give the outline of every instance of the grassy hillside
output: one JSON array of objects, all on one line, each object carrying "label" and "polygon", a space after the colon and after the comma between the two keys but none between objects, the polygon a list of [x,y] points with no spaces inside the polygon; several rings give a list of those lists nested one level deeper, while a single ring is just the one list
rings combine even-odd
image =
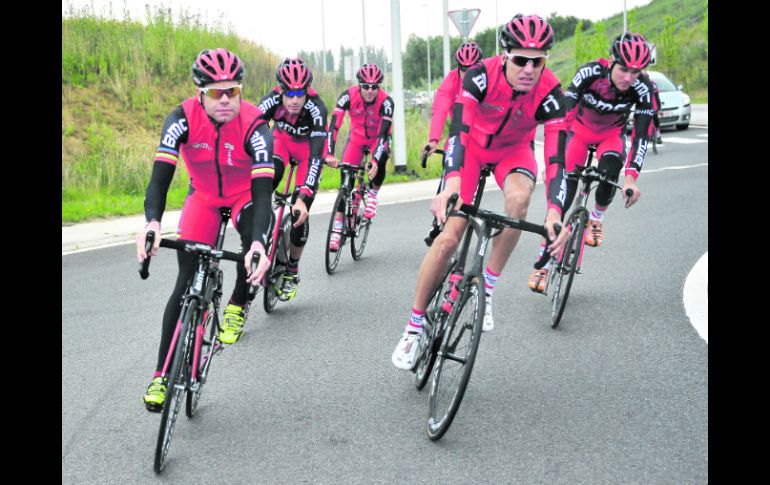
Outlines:
[{"label": "grassy hillside", "polygon": [[[707,9],[707,2],[703,0],[653,0],[650,4],[630,10],[628,14],[628,22],[629,30],[642,33],[648,41],[657,44],[657,64],[649,69],[661,71],[678,84],[683,84],[685,91],[689,93],[695,102],[708,102],[708,59],[706,43],[707,39],[704,27],[704,15]],[[594,58],[608,56],[608,47],[613,38],[623,31],[623,15],[620,13],[602,21],[596,22],[592,28],[578,36],[569,38],[556,43],[550,54],[548,65],[554,71],[565,86],[570,82],[579,64],[576,58],[576,41],[584,44],[597,43],[596,47],[582,63]],[[604,33],[599,32],[602,28]]]},{"label": "grassy hillside", "polygon": [[[148,12],[146,25],[128,19],[119,20],[99,18],[87,9],[67,13],[62,19],[62,223],[74,222],[101,216],[136,214],[143,212],[144,192],[150,176],[153,156],[159,142],[161,126],[167,114],[182,101],[195,93],[190,74],[191,63],[202,48],[225,47],[237,53],[246,67],[244,81],[244,99],[256,104],[272,87],[275,69],[281,59],[260,45],[240,38],[223,27],[212,27],[201,24],[198,17],[182,12],[173,17],[168,8]],[[407,116],[409,170],[418,169],[419,149],[427,138],[429,120],[425,114],[409,112]],[[167,210],[181,208],[189,183],[183,163],[179,163],[169,195]],[[330,109],[345,86],[332,78],[315,73],[314,85]],[[322,175],[321,188],[335,188],[339,182],[338,170],[326,169]],[[340,158],[349,125],[347,119],[340,133],[337,154]],[[423,176],[435,176],[441,171],[435,160]],[[406,180],[405,176],[391,176],[388,181]]]}]

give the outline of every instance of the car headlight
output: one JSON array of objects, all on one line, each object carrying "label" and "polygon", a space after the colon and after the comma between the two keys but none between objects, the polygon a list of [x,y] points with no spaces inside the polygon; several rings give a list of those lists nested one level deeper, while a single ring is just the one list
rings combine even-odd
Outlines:
[{"label": "car headlight", "polygon": [[685,107],[690,105],[691,101],[689,95],[685,94],[683,94],[683,103]]}]

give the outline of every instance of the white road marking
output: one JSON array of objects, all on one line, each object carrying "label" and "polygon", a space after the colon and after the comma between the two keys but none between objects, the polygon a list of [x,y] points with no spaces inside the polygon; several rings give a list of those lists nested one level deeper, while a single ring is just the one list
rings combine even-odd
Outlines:
[{"label": "white road marking", "polygon": [[706,252],[697,262],[691,270],[686,279],[683,291],[683,302],[686,314],[699,335],[708,343],[708,252]]}]

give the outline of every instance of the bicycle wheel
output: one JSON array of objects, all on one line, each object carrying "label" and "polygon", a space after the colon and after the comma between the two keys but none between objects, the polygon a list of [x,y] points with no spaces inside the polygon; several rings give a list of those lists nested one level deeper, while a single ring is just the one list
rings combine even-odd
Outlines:
[{"label": "bicycle wheel", "polygon": [[427,435],[433,441],[440,439],[448,429],[457,413],[469,381],[479,344],[485,309],[484,286],[479,276],[474,276],[460,288],[460,295],[449,317],[434,369],[429,400],[429,414],[427,422]]},{"label": "bicycle wheel", "polygon": [[553,294],[552,307],[552,328],[556,329],[560,322],[564,312],[573,280],[576,272],[582,249],[582,243],[586,226],[586,215],[582,213],[572,220],[575,221],[572,226],[573,231],[569,239],[560,264],[554,265],[554,271],[559,271],[555,278],[556,287]]},{"label": "bicycle wheel", "polygon": [[[217,340],[218,336],[218,319],[216,318],[217,308],[212,302],[208,307],[208,311],[203,322],[201,333],[201,345],[199,351],[196,376],[196,381],[192,383],[187,393],[186,406],[186,414],[189,418],[193,417],[196,413],[201,393],[206,381],[213,356],[221,349],[222,344]],[[194,353],[190,352],[190,359],[189,368],[191,372]],[[195,329],[198,325],[198,319],[196,314],[195,323]],[[195,314],[199,313],[196,309]]]},{"label": "bicycle wheel", "polygon": [[328,229],[325,247],[325,266],[326,272],[330,275],[334,273],[340,258],[342,246],[344,245],[346,234],[343,223],[343,229],[340,235],[341,239],[337,251],[333,252],[329,248],[332,235],[334,232],[334,224],[337,210],[340,206],[344,207],[346,206],[347,190],[345,187],[340,188],[331,213]]},{"label": "bicycle wheel", "polygon": [[275,307],[278,297],[274,285],[281,284],[285,268],[285,263],[288,259],[289,247],[288,248],[289,232],[291,228],[291,221],[290,216],[284,215],[281,228],[278,232],[277,239],[272,243],[276,245],[276,250],[266,277],[266,286],[263,292],[263,307],[266,313],[271,313]]},{"label": "bicycle wheel", "polygon": [[358,207],[354,208],[355,218],[355,229],[351,236],[351,252],[353,259],[357,261],[361,259],[367,242],[371,223],[371,219],[368,219],[363,216],[368,197],[368,190],[363,190],[358,200]]},{"label": "bicycle wheel", "polygon": [[178,413],[187,384],[187,374],[186,365],[189,351],[192,345],[190,327],[195,313],[189,302],[184,309],[183,322],[171,365],[167,390],[161,418],[155,453],[154,466],[155,473],[159,474],[164,467]]},{"label": "bicycle wheel", "polygon": [[440,345],[447,314],[441,307],[445,294],[450,288],[449,277],[456,267],[456,260],[454,256],[448,263],[442,278],[436,289],[431,296],[425,314],[425,320],[428,325],[423,337],[425,340],[420,342],[419,355],[415,368],[415,386],[417,390],[421,390],[427,382],[433,368]]}]

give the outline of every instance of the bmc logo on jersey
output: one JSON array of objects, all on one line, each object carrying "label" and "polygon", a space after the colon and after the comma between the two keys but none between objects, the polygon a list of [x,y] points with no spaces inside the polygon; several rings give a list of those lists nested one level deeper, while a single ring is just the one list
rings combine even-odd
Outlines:
[{"label": "bmc logo on jersey", "polygon": [[640,80],[642,79],[637,79],[635,83],[632,86],[638,94],[640,100],[645,100],[643,99],[646,95],[647,97],[645,101],[649,102],[649,96],[650,92],[648,87],[645,83]]},{"label": "bmc logo on jersey", "polygon": [[183,133],[187,132],[186,119],[182,119],[177,122],[171,125],[167,130],[165,135],[164,135],[162,143],[168,147],[175,148],[178,139]]},{"label": "bmc logo on jersey", "polygon": [[487,83],[487,78],[485,73],[482,73],[472,78],[472,80],[476,85],[479,89],[482,93],[485,89],[486,91]]},{"label": "bmc logo on jersey", "polygon": [[254,151],[254,156],[257,161],[266,162],[268,161],[267,143],[265,139],[259,132],[260,131],[255,131],[250,139],[251,145]]},{"label": "bmc logo on jersey", "polygon": [[310,186],[315,186],[317,178],[321,161],[320,159],[313,159],[309,170],[306,179],[305,185]]},{"label": "bmc logo on jersey", "polygon": [[284,121],[280,120],[281,121],[276,121],[277,126],[281,129],[290,134],[294,136],[298,136],[298,137],[307,135],[310,127],[305,126],[295,127],[288,123]]},{"label": "bmc logo on jersey", "polygon": [[385,117],[386,116],[392,116],[393,112],[393,107],[391,101],[386,99],[383,103],[382,105]]},{"label": "bmc logo on jersey", "polygon": [[575,86],[579,86],[582,82],[585,79],[592,76],[599,75],[601,72],[601,65],[598,64],[592,67],[583,67],[577,72],[572,81]]},{"label": "bmc logo on jersey", "polygon": [[455,146],[455,136],[453,136],[448,139],[447,146],[445,152],[445,162],[448,167],[453,168],[453,154]]},{"label": "bmc logo on jersey", "polygon": [[273,107],[277,105],[278,101],[278,99],[280,95],[275,95],[267,99],[259,105],[259,109],[262,113],[266,113],[267,112]]},{"label": "bmc logo on jersey", "polygon": [[629,105],[628,103],[620,103],[616,104],[608,103],[601,99],[596,99],[591,93],[587,93],[583,95],[583,100],[590,105],[596,110],[600,112],[605,112],[622,111],[628,109]]},{"label": "bmc logo on jersey", "polygon": [[321,116],[320,110],[317,105],[310,100],[308,100],[305,105],[304,108],[308,110],[313,118],[314,124],[317,126],[323,126],[323,120]]},{"label": "bmc logo on jersey", "polygon": [[349,95],[346,93],[338,100],[337,105],[339,108],[344,110],[345,106],[349,103],[350,99]]},{"label": "bmc logo on jersey", "polygon": [[557,100],[553,95],[549,94],[542,103],[542,107],[545,109],[546,113],[550,113],[551,112],[551,108],[549,108],[549,104],[553,105],[553,110],[558,111],[560,108],[559,104]]}]

